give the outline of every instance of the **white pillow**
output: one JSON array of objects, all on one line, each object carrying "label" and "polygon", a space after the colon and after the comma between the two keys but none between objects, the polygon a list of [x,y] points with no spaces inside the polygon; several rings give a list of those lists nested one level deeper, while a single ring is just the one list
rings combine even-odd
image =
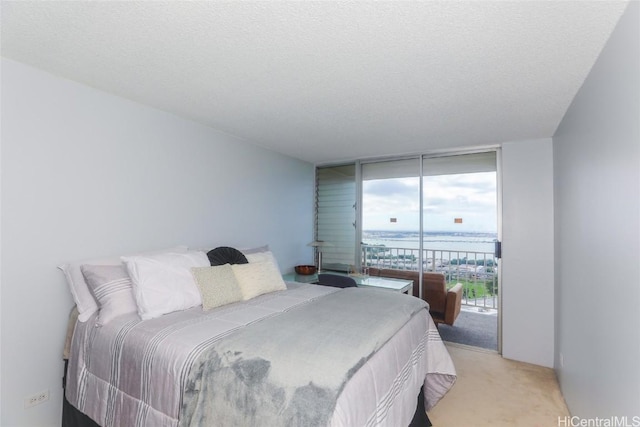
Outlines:
[{"label": "white pillow", "polygon": [[137,312],[137,306],[134,298],[131,280],[124,265],[82,265],[81,270],[88,285],[99,306],[99,314],[96,323],[99,327],[105,325],[113,319],[121,315]]},{"label": "white pillow", "polygon": [[192,272],[201,295],[203,310],[207,310],[224,305],[243,300],[243,295],[230,264],[223,264],[225,265],[204,267],[192,268]]},{"label": "white pillow", "polygon": [[242,293],[244,300],[248,300],[260,295],[271,292],[282,290],[286,290],[286,285],[277,267],[270,261],[264,262],[252,262],[245,264],[235,264],[231,266]]},{"label": "white pillow", "polygon": [[248,253],[244,253],[245,257],[246,257],[248,262],[250,263],[267,262],[271,262],[275,267],[280,274],[280,271],[278,263],[275,257],[271,251],[267,250],[267,251]]},{"label": "white pillow", "polygon": [[194,251],[183,253],[166,253],[144,256],[122,257],[132,281],[138,312],[142,319],[151,319],[168,313],[187,309],[201,304],[201,298],[190,268],[210,266],[208,258],[204,252]]},{"label": "white pillow", "polygon": [[[120,257],[111,257],[109,258],[101,258],[89,259],[63,264],[57,267],[64,272],[65,277],[79,314],[77,319],[82,322],[88,321],[92,314],[98,311],[98,306],[96,301],[90,291],[81,270],[81,266],[86,264],[91,265],[121,265],[122,262]],[[185,246],[178,246],[173,248],[157,251],[141,253],[140,255],[149,254],[155,254],[163,252],[187,252],[188,248]]]}]

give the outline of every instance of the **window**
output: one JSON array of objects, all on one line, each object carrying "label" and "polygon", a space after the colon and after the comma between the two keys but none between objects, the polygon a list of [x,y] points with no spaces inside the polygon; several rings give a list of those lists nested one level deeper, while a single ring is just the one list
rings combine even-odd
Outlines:
[{"label": "window", "polygon": [[[322,249],[324,269],[346,271],[352,266],[359,266],[362,262],[375,266],[382,266],[377,258],[384,259],[384,267],[420,270],[426,261],[435,259],[434,249],[450,252],[459,249],[488,252],[496,233],[496,151],[440,156],[422,156],[317,168],[316,211],[316,238],[329,244]],[[453,241],[457,240],[471,241],[474,245],[462,247]],[[357,209],[357,200],[362,200],[361,209]],[[376,263],[369,263],[372,255],[376,259]],[[479,232],[483,232],[487,235],[479,236]]]},{"label": "window", "polygon": [[322,269],[348,271],[351,265],[356,265],[356,164],[345,165],[328,167],[318,167],[316,173],[316,239],[328,243],[322,249]]}]

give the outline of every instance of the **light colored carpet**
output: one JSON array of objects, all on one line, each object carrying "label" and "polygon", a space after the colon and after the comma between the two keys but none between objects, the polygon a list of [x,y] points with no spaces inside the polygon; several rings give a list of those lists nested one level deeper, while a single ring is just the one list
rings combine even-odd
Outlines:
[{"label": "light colored carpet", "polygon": [[485,426],[499,426],[546,427],[558,425],[558,418],[570,415],[562,396],[553,369],[505,359],[496,353],[450,343],[446,344],[456,368],[458,378],[452,389],[428,414],[434,427]]}]

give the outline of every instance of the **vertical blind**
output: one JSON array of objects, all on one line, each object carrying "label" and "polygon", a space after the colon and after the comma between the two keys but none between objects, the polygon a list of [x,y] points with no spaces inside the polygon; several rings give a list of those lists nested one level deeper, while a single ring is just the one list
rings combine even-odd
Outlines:
[{"label": "vertical blind", "polygon": [[356,198],[355,164],[317,168],[316,183],[316,225],[317,239],[325,242],[329,245],[322,247],[322,268],[331,270],[348,271],[350,265],[355,265],[356,221],[356,212],[355,208]]}]

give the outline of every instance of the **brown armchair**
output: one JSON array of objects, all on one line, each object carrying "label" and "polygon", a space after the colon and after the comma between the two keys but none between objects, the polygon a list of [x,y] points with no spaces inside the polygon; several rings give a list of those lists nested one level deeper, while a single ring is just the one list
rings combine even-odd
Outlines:
[{"label": "brown armchair", "polygon": [[[423,275],[423,287],[422,298],[430,305],[430,313],[433,319],[436,324],[443,323],[449,325],[453,325],[461,309],[462,295],[462,284],[458,283],[447,291],[445,276],[439,273],[424,272]],[[413,296],[419,296],[419,271],[369,268],[369,275],[375,276],[413,280]]]}]

